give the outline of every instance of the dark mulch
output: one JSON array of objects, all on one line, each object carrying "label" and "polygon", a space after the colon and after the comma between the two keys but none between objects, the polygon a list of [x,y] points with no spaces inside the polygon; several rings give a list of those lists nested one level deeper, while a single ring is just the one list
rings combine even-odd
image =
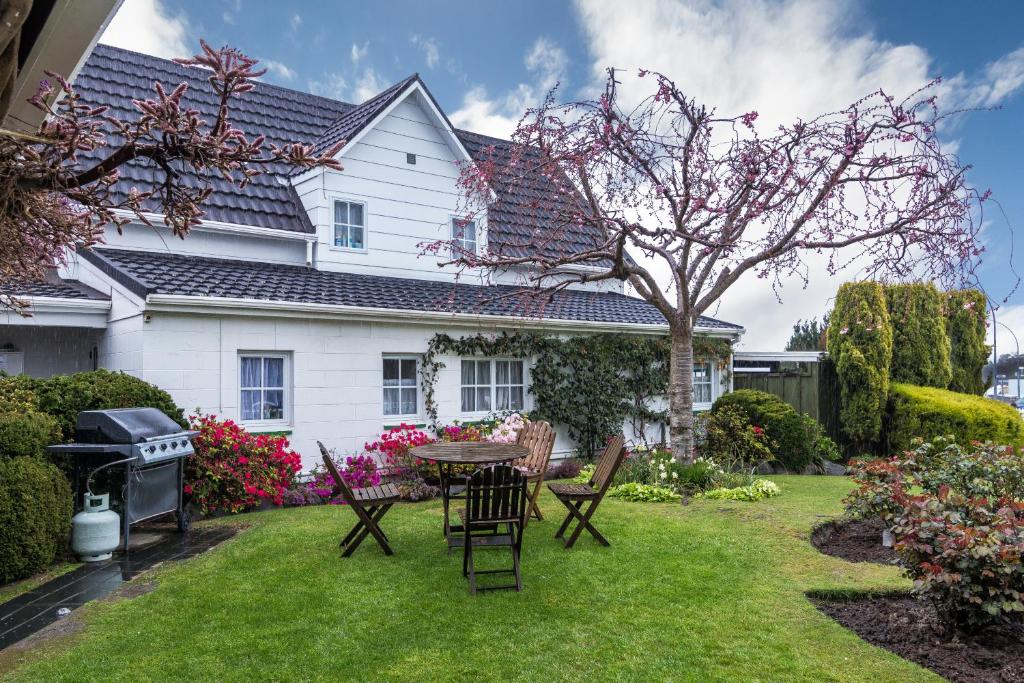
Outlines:
[{"label": "dark mulch", "polygon": [[867,641],[916,663],[956,683],[997,682],[1001,683],[1024,681],[1024,632],[992,629],[973,636],[960,635],[945,639],[932,607],[909,596],[888,595],[854,599],[811,598],[817,608]]},{"label": "dark mulch", "polygon": [[897,559],[893,549],[885,547],[880,543],[884,526],[880,519],[866,520],[844,520],[826,523],[815,528],[811,536],[811,542],[822,553],[838,557],[853,562],[871,562],[883,564],[891,564]]}]

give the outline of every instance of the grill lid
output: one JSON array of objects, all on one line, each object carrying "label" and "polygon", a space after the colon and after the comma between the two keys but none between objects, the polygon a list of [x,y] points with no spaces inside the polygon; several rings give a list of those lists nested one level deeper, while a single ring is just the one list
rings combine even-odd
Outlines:
[{"label": "grill lid", "polygon": [[160,411],[154,408],[125,408],[119,409],[84,411],[79,413],[77,421],[76,440],[82,443],[134,444],[150,439],[179,433],[183,431],[180,425]]}]

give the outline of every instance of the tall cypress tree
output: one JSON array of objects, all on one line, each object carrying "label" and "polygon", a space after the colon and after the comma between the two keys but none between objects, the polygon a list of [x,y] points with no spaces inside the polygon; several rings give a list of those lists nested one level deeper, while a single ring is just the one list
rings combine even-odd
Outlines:
[{"label": "tall cypress tree", "polygon": [[915,283],[886,286],[886,297],[890,321],[893,329],[893,352],[890,376],[893,381],[947,389],[951,381],[950,342],[947,335],[942,293],[932,284]]},{"label": "tall cypress tree", "polygon": [[892,332],[884,290],[880,283],[867,281],[843,284],[838,291],[827,334],[827,350],[835,365],[840,385],[841,399],[840,419],[843,430],[861,452],[870,450],[880,435],[882,413],[887,399],[893,348]]},{"label": "tall cypress tree", "polygon": [[947,330],[951,346],[951,378],[949,390],[980,395],[985,391],[985,384],[982,378],[982,370],[988,360],[989,348],[986,344],[986,297],[981,291],[972,289],[948,292],[945,309]]}]

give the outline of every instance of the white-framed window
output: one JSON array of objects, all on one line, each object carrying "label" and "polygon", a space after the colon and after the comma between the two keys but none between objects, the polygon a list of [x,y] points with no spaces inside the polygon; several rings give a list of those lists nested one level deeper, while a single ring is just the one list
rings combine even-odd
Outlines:
[{"label": "white-framed window", "polygon": [[267,352],[244,352],[239,354],[239,416],[241,422],[283,423],[287,422],[290,408],[288,404],[290,396],[289,377],[290,370],[288,354]]},{"label": "white-framed window", "polygon": [[453,251],[455,256],[475,255],[477,252],[477,225],[475,220],[464,219],[456,217],[452,217],[451,222]]},{"label": "white-framed window", "polygon": [[693,386],[694,398],[693,400],[695,404],[704,404],[713,402],[713,387],[712,366],[709,361],[695,361],[693,367]]},{"label": "white-framed window", "polygon": [[511,410],[520,411],[525,409],[525,397],[526,389],[525,368],[523,360],[505,359],[462,359],[461,364],[461,409],[463,413],[478,413]]},{"label": "white-framed window", "polygon": [[419,408],[418,368],[419,360],[416,356],[389,356],[383,356],[383,415],[388,417],[401,416],[414,416],[419,414]]},{"label": "white-framed window", "polygon": [[366,248],[366,209],[365,204],[343,200],[334,200],[334,234],[333,245],[338,248],[362,250]]}]

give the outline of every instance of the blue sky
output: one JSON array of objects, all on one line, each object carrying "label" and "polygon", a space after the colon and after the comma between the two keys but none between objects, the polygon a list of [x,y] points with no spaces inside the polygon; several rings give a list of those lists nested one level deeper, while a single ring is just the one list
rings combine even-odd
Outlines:
[{"label": "blue sky", "polygon": [[[595,86],[604,66],[657,68],[673,76],[698,97],[728,113],[757,109],[765,120],[787,120],[841,107],[880,85],[895,93],[908,92],[932,76],[943,75],[946,102],[1000,106],[999,110],[968,113],[943,134],[974,167],[970,178],[977,187],[992,189],[1007,215],[990,206],[983,284],[993,298],[1002,301],[1011,291],[1010,230],[1024,226],[1024,178],[1018,162],[1024,158],[1024,2],[993,2],[971,6],[951,1],[823,0],[652,0],[630,3],[605,0],[496,2],[464,1],[324,2],[232,0],[128,0],[102,40],[164,57],[193,52],[199,36],[215,44],[231,44],[265,61],[269,82],[356,102],[413,72],[419,72],[454,124],[491,134],[507,135],[524,107],[535,103],[555,81],[573,96]],[[756,281],[730,292],[717,314],[766,332],[748,348],[774,348],[784,342],[793,320],[827,311],[836,282],[812,277],[811,287],[788,286],[781,304]],[[1000,315],[1024,341],[1024,292],[1012,295]],[[1017,271],[1024,271],[1024,259],[1014,256]]]}]

